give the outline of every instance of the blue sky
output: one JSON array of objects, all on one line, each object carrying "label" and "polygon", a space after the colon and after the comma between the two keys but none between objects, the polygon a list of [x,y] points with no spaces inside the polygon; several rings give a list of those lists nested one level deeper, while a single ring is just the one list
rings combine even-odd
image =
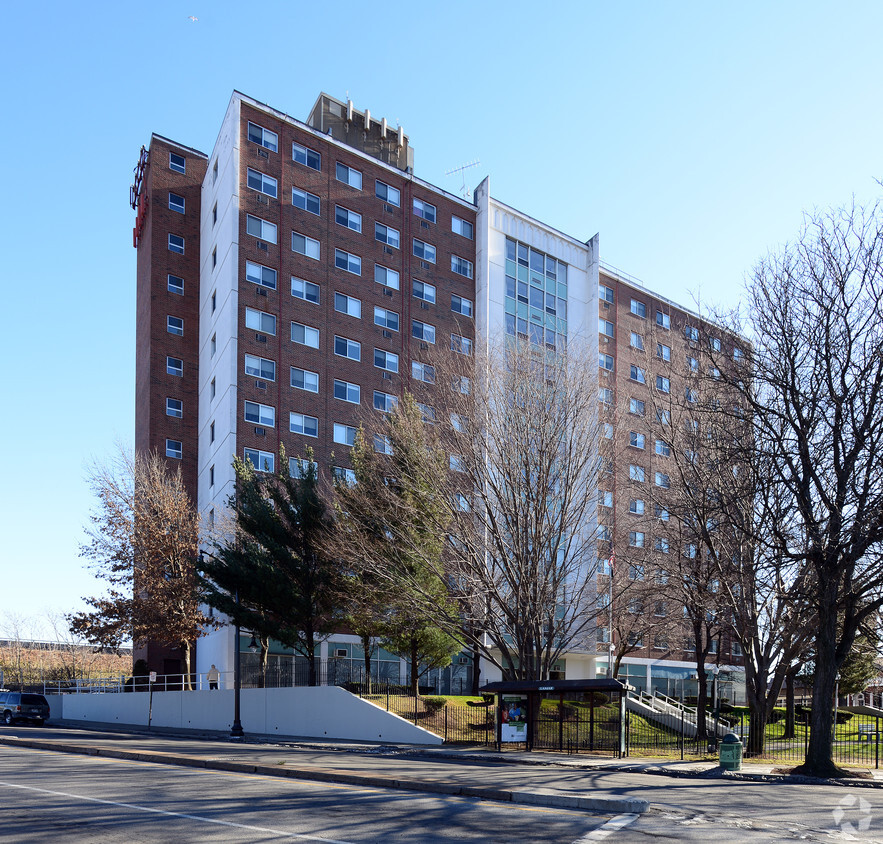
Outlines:
[{"label": "blue sky", "polygon": [[758,258],[798,232],[804,211],[880,195],[883,73],[879,36],[883,28],[883,4],[630,2],[414,4],[406,9],[366,3],[159,2],[11,5],[5,10],[0,72],[4,81],[6,130],[0,133],[0,248],[6,317],[1,335],[4,412],[0,417],[7,466],[0,491],[0,635],[5,614],[40,616],[45,609],[71,610],[100,589],[77,554],[92,502],[83,478],[88,462],[111,455],[115,441],[133,441],[135,256],[128,189],[139,150],[154,131],[210,153],[231,92],[235,88],[303,120],[321,89],[404,128],[416,150],[416,175],[456,193],[461,181],[444,172],[478,158],[482,164],[468,171],[470,188],[489,173],[492,195],[582,240],[600,230],[602,258],[675,301],[736,304],[743,279]]}]

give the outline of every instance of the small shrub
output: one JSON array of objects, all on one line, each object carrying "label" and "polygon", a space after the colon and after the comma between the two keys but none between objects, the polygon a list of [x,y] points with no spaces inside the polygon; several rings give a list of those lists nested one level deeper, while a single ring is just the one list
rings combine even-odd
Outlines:
[{"label": "small shrub", "polygon": [[443,709],[447,702],[447,698],[440,696],[432,696],[430,697],[423,697],[422,702],[429,714],[434,714]]}]

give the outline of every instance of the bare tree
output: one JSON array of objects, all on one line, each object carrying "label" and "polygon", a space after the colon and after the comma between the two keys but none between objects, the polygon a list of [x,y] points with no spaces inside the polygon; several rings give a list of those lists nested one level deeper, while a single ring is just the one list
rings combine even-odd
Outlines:
[{"label": "bare tree", "polygon": [[[477,357],[454,354],[432,362],[434,386],[414,396],[422,413],[414,419],[394,410],[393,423],[377,418],[364,435],[377,438],[378,448],[395,454],[412,453],[416,456],[387,489],[397,498],[398,517],[383,528],[396,543],[418,553],[418,544],[407,528],[419,514],[403,510],[402,486],[432,497],[433,530],[446,537],[442,569],[436,573],[456,600],[454,613],[413,577],[407,588],[423,598],[421,610],[438,619],[451,633],[476,647],[509,678],[546,679],[556,663],[568,650],[595,651],[596,597],[596,491],[598,456],[597,382],[593,368],[576,354],[554,353],[524,344],[499,343]],[[373,488],[360,509],[381,512],[396,509],[378,501],[384,490]],[[360,487],[351,488],[341,509],[353,514]],[[412,447],[417,440],[426,442],[422,450]],[[385,567],[378,563],[374,568],[382,577]],[[353,547],[363,551],[354,535]]]},{"label": "bare tree", "polygon": [[883,606],[883,310],[883,213],[878,205],[866,209],[855,206],[810,217],[798,240],[759,262],[748,285],[748,319],[731,323],[734,331],[752,338],[740,367],[720,370],[745,407],[754,449],[768,459],[765,466],[779,502],[793,517],[780,524],[768,523],[766,541],[784,560],[809,569],[798,581],[815,617],[815,678],[813,690],[812,727],[805,763],[797,770],[820,777],[841,773],[833,762],[833,699],[836,675],[848,655],[859,627]]},{"label": "bare tree", "polygon": [[171,472],[163,459],[154,454],[131,456],[121,453],[117,460],[107,465],[96,465],[89,476],[89,483],[100,505],[91,517],[92,526],[87,531],[89,541],[81,546],[81,556],[90,561],[99,578],[109,584],[106,596],[83,599],[93,610],[67,615],[71,631],[102,647],[115,648],[129,639],[137,646],[149,640],[182,649],[184,657],[184,684],[190,689],[190,664],[191,642],[206,633],[212,622],[202,614],[195,572],[199,539],[199,516],[184,487],[180,472]]}]

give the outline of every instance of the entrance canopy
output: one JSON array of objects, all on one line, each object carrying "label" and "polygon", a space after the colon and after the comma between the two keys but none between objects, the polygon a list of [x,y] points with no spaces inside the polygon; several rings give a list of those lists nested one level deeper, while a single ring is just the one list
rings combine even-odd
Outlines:
[{"label": "entrance canopy", "polygon": [[532,693],[549,694],[599,692],[622,692],[631,688],[619,680],[608,678],[599,679],[587,679],[536,681],[499,681],[486,684],[480,691],[484,693],[506,694],[515,693]]}]

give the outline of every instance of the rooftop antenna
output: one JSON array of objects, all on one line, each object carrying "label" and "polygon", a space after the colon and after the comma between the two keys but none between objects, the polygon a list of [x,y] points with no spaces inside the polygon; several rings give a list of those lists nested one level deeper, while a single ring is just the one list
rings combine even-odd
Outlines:
[{"label": "rooftop antenna", "polygon": [[453,168],[445,172],[446,177],[459,173],[462,175],[462,180],[461,193],[464,199],[469,200],[469,195],[466,183],[465,170],[480,165],[480,160],[476,159],[458,167]]}]

